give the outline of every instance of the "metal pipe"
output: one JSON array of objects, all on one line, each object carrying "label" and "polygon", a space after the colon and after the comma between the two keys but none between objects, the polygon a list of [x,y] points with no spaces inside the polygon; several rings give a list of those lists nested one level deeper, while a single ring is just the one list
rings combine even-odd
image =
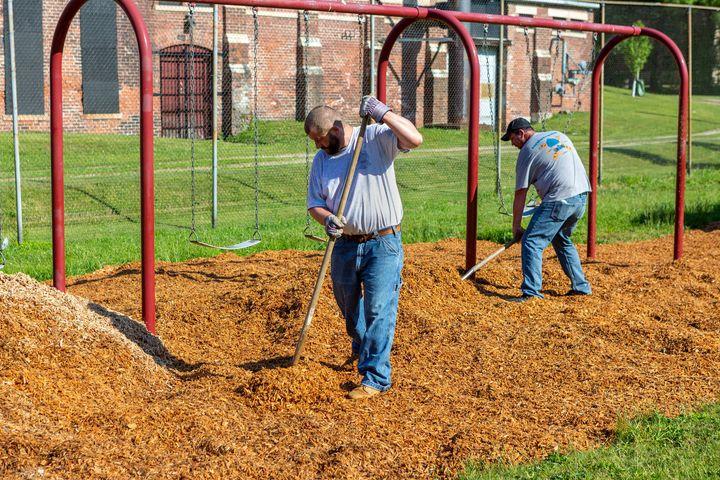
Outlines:
[{"label": "metal pipe", "polygon": [[692,56],[692,33],[693,29],[692,22],[692,5],[687,10],[688,17],[687,19],[688,25],[687,30],[688,28],[688,55],[687,62],[689,67],[688,70],[688,90],[689,88],[688,97],[688,135],[687,158],[687,174],[690,175],[692,168],[692,86],[692,63],[693,65]]},{"label": "metal pipe", "polygon": [[216,228],[218,215],[218,41],[219,9],[218,5],[213,5],[213,47],[212,60],[213,64],[212,68],[213,72],[212,99],[212,188],[212,213],[211,218],[212,228]]},{"label": "metal pipe", "polygon": [[[496,75],[496,106],[495,110],[496,116],[495,123],[496,121],[495,144],[498,146],[495,153],[496,157],[496,186],[497,194],[502,194],[502,184],[501,171],[502,165],[501,140],[503,123],[504,103],[503,105],[504,93],[503,89],[504,83],[504,25],[499,25],[499,32],[498,55]],[[500,14],[505,15],[505,0],[500,0]]]},{"label": "metal pipe", "polygon": [[587,259],[594,259],[596,254],[596,231],[598,180],[599,125],[600,105],[600,93],[601,72],[606,58],[615,46],[628,37],[620,35],[614,37],[606,44],[598,55],[593,68],[591,83],[590,139],[589,167],[591,192],[588,204],[588,224]]},{"label": "metal pipe", "polygon": [[[676,8],[686,8],[689,6],[686,4],[659,3],[655,3],[649,4],[644,2],[630,1],[603,0],[603,3],[614,5],[627,6],[657,7]],[[692,8],[696,9],[700,9],[716,11],[720,11],[720,7],[716,7],[699,5],[693,5]]]},{"label": "metal pipe", "polygon": [[642,28],[641,34],[654,38],[664,44],[669,49],[675,60],[680,74],[680,83],[678,105],[678,119],[676,180],[675,203],[674,250],[673,256],[674,260],[680,259],[683,253],[684,209],[686,178],[686,171],[688,136],[689,102],[689,95],[690,89],[688,68],[681,51],[672,39],[662,32],[651,28]]},{"label": "metal pipe", "polygon": [[539,4],[545,7],[566,7],[584,9],[598,9],[600,5],[596,2],[592,2],[573,0],[520,0],[516,3],[523,4]]},{"label": "metal pipe", "polygon": [[[155,334],[155,284],[154,261],[154,198],[153,175],[153,62],[150,38],[142,16],[136,5],[130,0],[114,0],[125,12],[134,30],[138,43],[140,62],[140,126],[141,208],[142,291],[142,308],[145,325],[149,332]],[[73,19],[87,0],[70,0],[59,18],[53,38],[50,61],[51,145],[52,223],[53,253],[53,276],[54,286],[63,292],[66,288],[64,214],[63,143],[63,118],[62,63],[64,46],[67,34]]]},{"label": "metal pipe", "polygon": [[[676,172],[674,246],[673,259],[677,260],[681,258],[683,250],[684,207],[688,130],[687,125],[688,119],[689,73],[681,51],[673,41],[665,34],[652,28],[641,28],[641,34],[656,39],[662,43],[669,49],[675,60],[680,74],[679,105],[678,109],[677,160]],[[611,39],[600,52],[593,71],[591,99],[590,163],[591,191],[588,213],[588,232],[587,255],[590,259],[595,258],[596,250],[597,177],[597,170],[599,121],[599,110],[600,72],[607,57],[614,47],[627,38],[627,36],[616,36]]]},{"label": "metal pipe", "polygon": [[[604,122],[604,111],[603,107],[604,103],[604,69],[602,69],[600,73],[599,111],[600,118],[599,119],[599,131],[598,135],[599,143],[599,147],[598,166],[599,170],[598,175],[598,185],[602,183],[603,175],[603,166]],[[601,23],[605,24],[605,3],[601,3]],[[600,33],[600,44],[605,46],[605,33]]]},{"label": "metal pipe", "polygon": [[[376,80],[375,57],[375,19],[374,15],[369,15],[370,25],[370,83],[371,95],[376,96],[375,85]],[[376,0],[371,0],[371,4],[374,5]]]},{"label": "metal pipe", "polygon": [[17,82],[14,32],[14,15],[13,0],[7,0],[8,16],[9,44],[10,53],[11,75],[12,120],[14,161],[16,194],[17,244],[23,244],[23,226],[22,203],[22,192],[20,162],[19,145],[18,111],[17,102]]},{"label": "metal pipe", "polygon": [[[636,26],[604,25],[596,23],[537,18],[440,10],[417,7],[409,7],[346,3],[338,1],[316,0],[207,0],[202,3],[295,10],[307,10],[338,13],[367,14],[423,19],[429,17],[429,11],[440,12],[446,17],[453,17],[462,22],[469,22],[559,29],[564,30],[593,31],[629,35],[638,35],[641,28]],[[184,0],[167,0],[181,4]]]},{"label": "metal pipe", "polygon": [[[461,39],[469,59],[471,75],[470,84],[469,128],[468,149],[467,206],[466,243],[466,271],[475,264],[476,256],[477,230],[477,203],[479,138],[480,70],[477,51],[473,40],[469,33],[459,20],[449,12],[437,10],[428,10],[428,17],[443,22],[455,31]],[[381,51],[378,63],[377,93],[380,101],[386,102],[387,84],[386,79],[390,54],[393,46],[403,31],[419,18],[405,18],[395,25],[388,35]]]}]

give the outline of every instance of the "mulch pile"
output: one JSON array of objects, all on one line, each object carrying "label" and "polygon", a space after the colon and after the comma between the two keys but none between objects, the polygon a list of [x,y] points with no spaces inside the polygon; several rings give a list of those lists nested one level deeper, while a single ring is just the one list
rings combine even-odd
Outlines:
[{"label": "mulch pile", "polygon": [[[720,231],[687,233],[685,258],[672,264],[672,238],[599,247],[599,260],[585,266],[595,294],[589,297],[564,297],[568,282],[549,250],[545,268],[546,300],[514,304],[506,299],[517,294],[521,278],[517,246],[480,271],[475,282],[459,281],[464,252],[462,240],[408,246],[393,360],[394,386],[388,394],[358,404],[344,398],[359,379],[356,373],[342,368],[350,346],[327,280],[300,366],[288,368],[321,260],[319,252],[265,252],[243,258],[230,254],[178,264],[158,264],[158,338],[148,336],[134,319],[140,319],[139,264],[108,268],[71,281],[69,296],[21,275],[0,277],[0,476],[63,478],[263,478],[286,479],[345,478],[443,478],[453,476],[468,459],[526,461],[559,450],[592,448],[612,438],[617,419],[656,409],[670,416],[720,398]],[[498,245],[479,241],[479,258],[493,251]]]}]

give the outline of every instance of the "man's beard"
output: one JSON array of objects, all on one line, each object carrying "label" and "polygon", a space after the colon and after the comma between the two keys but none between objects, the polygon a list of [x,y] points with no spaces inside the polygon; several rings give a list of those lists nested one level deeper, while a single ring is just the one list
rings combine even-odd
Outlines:
[{"label": "man's beard", "polygon": [[328,147],[323,149],[327,153],[330,155],[336,155],[340,150],[340,139],[331,134],[328,137]]}]

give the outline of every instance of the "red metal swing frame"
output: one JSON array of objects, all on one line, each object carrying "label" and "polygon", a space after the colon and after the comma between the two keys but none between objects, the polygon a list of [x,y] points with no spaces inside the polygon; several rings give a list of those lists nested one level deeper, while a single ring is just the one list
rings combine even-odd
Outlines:
[{"label": "red metal swing frame", "polygon": [[[596,254],[597,189],[599,140],[600,73],[605,60],[614,47],[631,36],[645,35],[655,39],[667,47],[675,59],[680,76],[674,245],[673,259],[679,259],[683,252],[684,199],[688,128],[689,77],[686,62],[678,46],[664,33],[650,28],[547,19],[450,11],[425,8],[347,3],[339,1],[290,0],[202,0],[208,4],[404,17],[391,30],[380,53],[378,66],[377,93],[380,101],[386,101],[386,76],[391,50],[402,32],[415,21],[433,19],[446,24],[459,36],[470,60],[470,100],[468,146],[467,208],[465,268],[469,270],[476,262],[478,163],[479,139],[480,68],[474,41],[462,22],[548,28],[615,34],[602,49],[595,64],[592,77],[590,145],[590,179],[592,188],[588,210],[588,233],[587,256],[592,260]],[[147,330],[155,334],[154,222],[153,151],[153,64],[151,42],[141,13],[131,0],[115,0],[128,16],[137,37],[140,60],[140,127],[142,290],[143,317]],[[64,44],[70,24],[86,0],[70,0],[58,22],[53,40],[50,65],[51,109],[52,223],[54,287],[64,291],[66,287],[65,260],[62,98],[62,61]]]}]

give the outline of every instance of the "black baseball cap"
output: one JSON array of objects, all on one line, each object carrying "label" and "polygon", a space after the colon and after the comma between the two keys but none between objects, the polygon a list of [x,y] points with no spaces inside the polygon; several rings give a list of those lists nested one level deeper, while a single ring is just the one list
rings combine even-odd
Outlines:
[{"label": "black baseball cap", "polygon": [[531,124],[524,118],[520,117],[513,120],[507,125],[507,129],[505,134],[501,138],[502,141],[509,141],[511,133],[515,132],[522,129],[528,128],[532,128]]}]

